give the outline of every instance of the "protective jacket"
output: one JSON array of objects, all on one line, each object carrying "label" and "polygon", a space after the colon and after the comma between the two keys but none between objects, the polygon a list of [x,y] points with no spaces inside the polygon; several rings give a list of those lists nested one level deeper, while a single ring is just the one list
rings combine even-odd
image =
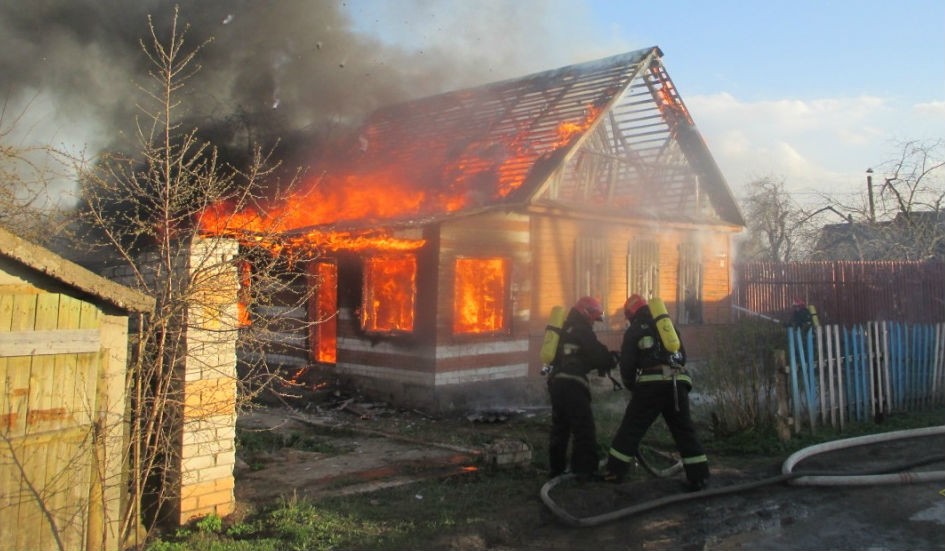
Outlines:
[{"label": "protective jacket", "polygon": [[[587,374],[594,370],[603,375],[613,364],[613,358],[606,346],[597,339],[590,321],[572,307],[562,327],[559,347],[549,375],[548,384],[552,408],[552,423],[549,439],[549,464],[551,476],[556,476],[564,472],[570,465],[570,470],[577,475],[589,475],[597,471],[599,460],[595,424],[591,407],[591,394]],[[568,457],[569,441],[571,450],[570,463]]]},{"label": "protective jacket", "polygon": [[709,475],[707,460],[691,419],[688,395],[693,383],[685,368],[685,348],[681,345],[678,353],[672,354],[663,347],[649,307],[645,306],[637,311],[625,332],[621,348],[620,367],[625,386],[634,391],[609,452],[606,477],[613,480],[621,480],[638,453],[640,442],[657,417],[663,417],[679,451],[690,487],[694,489],[703,488]]},{"label": "protective jacket", "polygon": [[676,382],[686,384],[691,391],[692,381],[685,369],[686,355],[685,347],[681,344],[678,352],[670,353],[663,345],[655,326],[654,319],[648,306],[643,306],[634,316],[625,332],[621,348],[620,363],[620,372],[625,388],[632,389],[636,383],[671,381],[676,377]]},{"label": "protective jacket", "polygon": [[593,371],[597,371],[599,375],[605,375],[613,364],[613,356],[604,344],[599,341],[590,322],[580,313],[572,308],[563,324],[557,353],[552,365],[551,379],[558,377],[574,380],[588,388],[587,374]]}]

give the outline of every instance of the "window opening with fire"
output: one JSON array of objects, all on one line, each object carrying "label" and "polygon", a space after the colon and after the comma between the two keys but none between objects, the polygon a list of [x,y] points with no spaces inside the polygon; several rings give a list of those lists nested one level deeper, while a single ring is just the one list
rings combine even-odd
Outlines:
[{"label": "window opening with fire", "polygon": [[703,295],[702,290],[702,260],[698,244],[693,242],[684,242],[679,245],[678,286],[677,300],[683,307],[679,309],[678,319],[681,324],[699,324],[703,323],[702,312]]},{"label": "window opening with fire", "polygon": [[332,262],[319,261],[310,263],[308,267],[309,286],[312,291],[309,298],[309,349],[313,361],[325,363],[335,363],[337,359],[337,317],[338,305],[337,294],[338,274],[337,265]]},{"label": "window opening with fire", "polygon": [[607,283],[610,277],[610,263],[606,240],[601,238],[591,237],[578,237],[575,242],[575,297],[592,296],[600,300],[606,313]]},{"label": "window opening with fire", "polygon": [[238,272],[239,284],[237,299],[237,326],[241,328],[251,327],[252,321],[250,310],[252,287],[252,265],[247,261],[244,260],[239,262],[237,268]]},{"label": "window opening with fire", "polygon": [[503,258],[463,258],[456,258],[454,270],[454,311],[453,334],[478,334],[504,331],[507,327],[506,306],[508,291],[508,261]]},{"label": "window opening with fire", "polygon": [[385,255],[366,258],[364,262],[364,281],[361,325],[363,330],[369,332],[413,332],[414,326],[416,291],[417,261],[415,255]]},{"label": "window opening with fire", "polygon": [[659,245],[655,240],[642,238],[632,240],[628,246],[627,269],[627,295],[637,293],[649,299],[659,296]]}]

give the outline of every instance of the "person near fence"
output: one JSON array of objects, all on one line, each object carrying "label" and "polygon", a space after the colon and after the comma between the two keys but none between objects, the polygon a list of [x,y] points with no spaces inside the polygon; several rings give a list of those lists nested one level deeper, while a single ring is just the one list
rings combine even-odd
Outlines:
[{"label": "person near fence", "polygon": [[580,479],[590,479],[597,474],[599,463],[595,422],[591,406],[591,394],[588,373],[596,370],[600,376],[606,375],[614,365],[613,355],[604,344],[599,341],[593,329],[593,322],[603,320],[603,310],[599,301],[592,297],[582,297],[571,308],[561,328],[559,345],[548,376],[548,385],[552,410],[551,430],[549,437],[549,475],[553,478],[563,474],[568,468],[568,446],[571,445],[570,471]]},{"label": "person near fence", "polygon": [[692,387],[692,380],[685,367],[686,354],[680,338],[678,351],[671,353],[661,339],[650,307],[642,296],[633,293],[625,302],[624,312],[629,323],[623,338],[620,356],[620,371],[625,387],[632,390],[632,396],[619,427],[613,438],[603,478],[606,482],[621,483],[639,451],[640,442],[656,418],[661,415],[667,424],[681,457],[687,480],[686,489],[690,491],[703,490],[707,485],[709,474],[708,461],[690,415],[689,393]]},{"label": "person near fence", "polygon": [[810,310],[804,300],[796,298],[793,303],[793,310],[791,315],[791,319],[788,325],[804,331],[811,328],[813,323],[813,318]]}]

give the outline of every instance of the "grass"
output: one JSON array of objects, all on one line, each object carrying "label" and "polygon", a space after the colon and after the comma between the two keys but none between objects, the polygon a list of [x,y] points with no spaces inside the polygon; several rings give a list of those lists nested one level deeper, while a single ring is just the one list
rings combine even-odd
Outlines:
[{"label": "grass", "polygon": [[[542,507],[537,492],[546,479],[549,414],[544,412],[532,415],[518,415],[505,423],[485,424],[458,419],[411,421],[393,417],[387,430],[413,438],[472,448],[500,438],[520,439],[532,447],[533,459],[531,465],[507,469],[491,469],[362,494],[318,499],[285,498],[281,502],[253,511],[241,519],[206,519],[151,542],[149,551],[234,551],[362,549],[375,550],[433,548],[480,548],[523,545]],[[842,433],[828,427],[794,436],[787,442],[779,441],[773,430],[749,430],[722,438],[709,433],[705,411],[696,411],[697,426],[711,461],[727,465],[763,461],[776,465],[795,451],[820,442],[879,432],[940,425],[945,417],[945,408],[887,417],[882,424],[849,425]],[[610,438],[619,425],[628,394],[624,393],[596,393],[594,405],[601,451],[607,451]],[[310,440],[311,435],[301,434],[279,439],[264,433],[240,433],[240,444],[242,452],[262,453],[276,446],[314,446],[331,451],[330,440],[323,436]],[[658,449],[673,450],[672,440],[662,421],[658,420],[647,434],[645,443]],[[648,476],[639,468],[633,476]],[[409,431],[399,424],[411,424]]]}]

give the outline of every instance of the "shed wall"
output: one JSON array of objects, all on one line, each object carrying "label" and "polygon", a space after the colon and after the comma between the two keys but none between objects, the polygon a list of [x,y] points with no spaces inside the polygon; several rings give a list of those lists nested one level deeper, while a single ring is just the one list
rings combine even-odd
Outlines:
[{"label": "shed wall", "polygon": [[123,505],[122,470],[124,453],[123,420],[125,401],[124,378],[127,344],[127,317],[106,315],[94,305],[63,294],[43,292],[6,277],[0,278],[0,436],[4,443],[0,455],[0,549],[51,549],[118,548],[117,533]]}]

